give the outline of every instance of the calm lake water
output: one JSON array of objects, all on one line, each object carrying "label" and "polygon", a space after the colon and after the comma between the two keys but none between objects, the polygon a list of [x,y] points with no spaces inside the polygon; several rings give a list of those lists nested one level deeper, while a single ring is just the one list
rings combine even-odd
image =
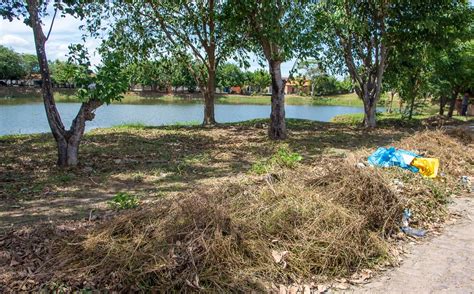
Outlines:
[{"label": "calm lake water", "polygon": [[[164,104],[141,105],[137,104],[114,104],[100,107],[96,112],[95,120],[86,123],[86,130],[103,127],[109,127],[127,123],[140,123],[153,126],[172,124],[183,122],[201,122],[203,115],[203,105],[196,103],[179,103],[173,104],[168,103]],[[26,134],[48,132],[50,131],[43,104],[39,102],[34,103],[12,104],[0,104],[0,135],[13,134]],[[363,112],[363,107],[337,106],[291,105],[286,105],[286,118],[296,118],[328,122],[333,117],[340,114],[357,113]],[[260,118],[268,118],[270,113],[270,105],[226,104],[216,104],[216,118],[218,122],[234,122]],[[57,103],[58,107],[65,126],[69,127],[80,106],[80,103]]]}]

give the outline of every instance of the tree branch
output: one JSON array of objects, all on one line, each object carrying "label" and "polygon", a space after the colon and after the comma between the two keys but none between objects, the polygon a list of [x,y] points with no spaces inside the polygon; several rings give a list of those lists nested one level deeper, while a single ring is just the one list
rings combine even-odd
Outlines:
[{"label": "tree branch", "polygon": [[49,38],[50,34],[52,30],[53,24],[54,24],[55,18],[57,14],[58,9],[56,7],[55,10],[52,21],[50,25],[50,27],[47,35],[45,40],[47,41]]}]

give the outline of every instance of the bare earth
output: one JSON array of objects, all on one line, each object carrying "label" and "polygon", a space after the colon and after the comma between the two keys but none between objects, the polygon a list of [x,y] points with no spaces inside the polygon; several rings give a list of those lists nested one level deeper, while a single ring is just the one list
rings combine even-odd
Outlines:
[{"label": "bare earth", "polygon": [[459,213],[462,217],[455,224],[446,226],[441,235],[419,245],[414,246],[401,266],[376,279],[372,282],[363,286],[346,291],[350,293],[474,293],[474,198],[463,197],[465,198],[455,198],[451,208],[453,212]]}]

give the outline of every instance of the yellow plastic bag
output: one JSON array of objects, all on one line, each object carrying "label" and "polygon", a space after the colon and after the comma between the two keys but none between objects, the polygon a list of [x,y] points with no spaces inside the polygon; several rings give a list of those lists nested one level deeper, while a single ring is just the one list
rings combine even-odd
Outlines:
[{"label": "yellow plastic bag", "polygon": [[437,177],[439,166],[439,159],[435,158],[414,158],[412,162],[411,161],[411,165],[416,167],[419,169],[419,173],[426,177],[433,178]]}]

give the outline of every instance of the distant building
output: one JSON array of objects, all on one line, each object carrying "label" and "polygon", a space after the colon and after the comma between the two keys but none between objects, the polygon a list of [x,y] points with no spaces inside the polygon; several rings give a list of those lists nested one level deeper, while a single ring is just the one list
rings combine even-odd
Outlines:
[{"label": "distant building", "polygon": [[299,94],[303,93],[306,94],[310,94],[311,90],[311,81],[305,78],[295,78],[287,80],[285,87],[285,94]]}]

